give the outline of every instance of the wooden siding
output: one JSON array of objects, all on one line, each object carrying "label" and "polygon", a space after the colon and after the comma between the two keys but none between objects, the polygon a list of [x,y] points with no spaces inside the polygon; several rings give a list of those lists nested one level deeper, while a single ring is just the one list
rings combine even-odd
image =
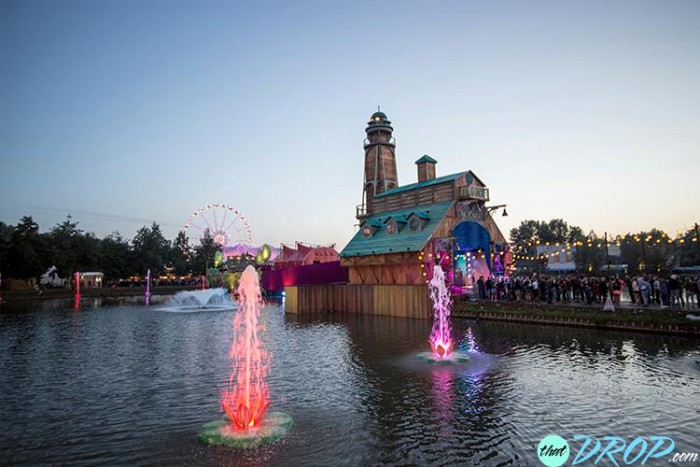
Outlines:
[{"label": "wooden siding", "polygon": [[331,311],[424,319],[430,319],[433,312],[427,285],[413,286],[332,284],[329,285],[291,286],[285,288],[285,312],[296,314],[327,312]]},{"label": "wooden siding", "polygon": [[455,181],[449,181],[435,185],[373,199],[370,213],[377,213],[391,211],[416,207],[416,210],[420,210],[420,206],[459,199],[458,198],[458,189],[455,189]]}]

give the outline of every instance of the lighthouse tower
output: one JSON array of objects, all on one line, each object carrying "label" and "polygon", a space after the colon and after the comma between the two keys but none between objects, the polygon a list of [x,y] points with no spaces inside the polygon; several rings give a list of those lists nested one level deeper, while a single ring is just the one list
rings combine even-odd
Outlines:
[{"label": "lighthouse tower", "polygon": [[392,135],[393,130],[391,123],[383,112],[377,111],[371,116],[366,129],[367,137],[364,142],[365,153],[363,203],[358,209],[357,215],[358,219],[365,217],[373,212],[372,208],[374,197],[398,185],[395,151],[395,141]]}]

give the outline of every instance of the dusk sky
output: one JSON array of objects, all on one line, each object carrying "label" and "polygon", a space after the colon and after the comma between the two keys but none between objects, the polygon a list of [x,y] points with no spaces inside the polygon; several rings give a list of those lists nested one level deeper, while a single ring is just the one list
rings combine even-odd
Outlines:
[{"label": "dusk sky", "polygon": [[491,189],[491,204],[507,203],[509,218],[496,218],[504,234],[524,220],[561,218],[588,231],[619,233],[660,227],[672,235],[700,220],[700,1],[437,2],[339,2],[26,1],[0,0],[0,221],[14,225],[22,215],[32,215],[45,232],[71,213],[83,229],[104,236],[115,230],[130,239],[139,227],[156,220],[170,240],[198,206],[216,202],[234,205],[250,220],[255,244],[301,241],[345,245],[356,230],[355,207],[362,199],[364,126],[379,104],[394,125],[400,185],[416,182],[415,160],[426,153],[438,160],[437,176],[472,169]]}]

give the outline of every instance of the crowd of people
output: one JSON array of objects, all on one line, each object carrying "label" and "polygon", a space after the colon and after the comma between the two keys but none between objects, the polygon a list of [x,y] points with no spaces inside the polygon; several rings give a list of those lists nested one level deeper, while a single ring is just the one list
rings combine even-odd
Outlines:
[{"label": "crowd of people", "polygon": [[584,303],[590,306],[596,303],[605,303],[608,296],[615,305],[620,305],[623,298],[633,304],[646,307],[652,304],[673,308],[700,307],[700,278],[682,278],[674,274],[669,277],[655,275],[601,277],[578,275],[549,277],[542,275],[506,277],[478,277],[472,295],[476,298],[494,301],[502,300],[525,301],[539,301],[551,304],[558,302],[571,303]]}]

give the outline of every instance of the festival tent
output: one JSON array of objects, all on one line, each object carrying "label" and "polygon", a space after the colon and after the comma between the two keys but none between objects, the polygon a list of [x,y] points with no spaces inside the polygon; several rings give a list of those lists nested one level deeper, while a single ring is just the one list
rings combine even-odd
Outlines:
[{"label": "festival tent", "polygon": [[296,242],[296,248],[282,244],[281,255],[276,261],[274,265],[276,269],[290,267],[339,261],[339,255],[334,244],[323,246],[316,246],[306,245],[300,242]]}]

